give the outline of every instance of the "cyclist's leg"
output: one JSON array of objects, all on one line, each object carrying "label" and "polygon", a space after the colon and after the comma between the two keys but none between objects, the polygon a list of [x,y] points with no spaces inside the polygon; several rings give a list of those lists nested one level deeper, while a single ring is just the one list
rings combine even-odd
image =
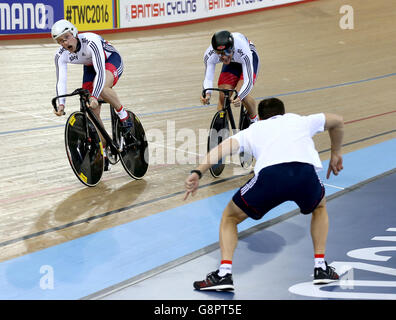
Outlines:
[{"label": "cyclist's leg", "polygon": [[[249,114],[250,118],[252,122],[256,120],[257,119],[258,120],[257,116],[257,112],[256,103],[253,97],[249,94],[242,101]],[[252,50],[253,64],[253,85],[255,84],[260,67],[260,60],[255,50]],[[241,75],[237,85],[236,84],[236,89],[239,93],[239,91],[243,84],[243,73],[241,73]]]},{"label": "cyclist's leg", "polygon": [[101,98],[110,104],[117,111],[121,109],[122,105],[119,99],[117,94],[113,88],[118,81],[122,73],[122,62],[121,58],[117,53],[113,53],[107,60],[105,65],[106,73],[106,80],[103,89],[101,93]]},{"label": "cyclist's leg", "polygon": [[[101,106],[100,104],[97,108],[93,109],[91,109],[91,110],[98,120],[103,127],[104,127],[104,125],[100,116],[101,110]],[[105,141],[103,138],[102,140],[105,145]]]},{"label": "cyclist's leg", "polygon": [[[238,83],[238,81],[242,72],[242,68],[240,64],[233,62],[227,65],[225,65],[224,63],[218,80],[218,87],[224,89],[235,89]],[[222,109],[224,105],[224,94],[220,92],[219,97],[218,106],[218,110]]]},{"label": "cyclist's leg", "polygon": [[[256,118],[257,114],[256,102],[254,98],[249,94],[242,100],[242,102],[246,109],[250,117],[251,121]],[[237,86],[236,84],[235,90],[239,91],[242,86],[244,82],[243,77],[242,78],[242,79],[238,81]]]},{"label": "cyclist's leg", "polygon": [[[217,110],[222,110],[224,105],[224,93],[222,92],[219,93],[219,98],[218,103]],[[234,89],[234,86],[227,84],[222,84],[217,86],[220,88],[223,89]]]},{"label": "cyclist's leg", "polygon": [[115,83],[115,78],[113,74],[110,70],[106,69],[106,79],[103,90],[102,91],[100,97],[107,102],[118,111],[122,106],[117,94],[113,88],[113,87]]},{"label": "cyclist's leg", "polygon": [[249,95],[247,95],[242,101],[244,106],[248,112],[250,119],[251,122],[255,122],[259,120],[258,119],[256,103],[255,99]]},{"label": "cyclist's leg", "polygon": [[106,80],[101,94],[101,98],[110,104],[115,110],[117,114],[120,119],[125,132],[129,132],[133,125],[133,120],[131,115],[127,111],[122,104],[118,97],[117,93],[113,88],[116,84],[121,76],[123,71],[123,65],[121,57],[118,53],[112,53],[112,55],[107,59],[105,67],[106,67]]},{"label": "cyclist's leg", "polygon": [[121,56],[117,53],[112,53],[112,55],[107,59],[105,64],[106,74],[106,80],[103,89],[101,93],[101,98],[107,102],[113,107],[114,107],[116,111],[121,109],[122,105],[119,99],[117,94],[113,88],[116,84],[121,76],[123,71],[123,66]]},{"label": "cyclist's leg", "polygon": [[[93,82],[96,75],[95,69],[91,66],[84,66],[83,71],[83,82],[82,87],[88,90],[92,95],[93,87]],[[93,109],[91,109],[93,113],[101,125],[103,126],[103,123],[100,116],[101,108],[100,104],[97,108]],[[98,133],[101,139],[104,149],[106,146],[106,142],[104,138],[98,130]]]}]

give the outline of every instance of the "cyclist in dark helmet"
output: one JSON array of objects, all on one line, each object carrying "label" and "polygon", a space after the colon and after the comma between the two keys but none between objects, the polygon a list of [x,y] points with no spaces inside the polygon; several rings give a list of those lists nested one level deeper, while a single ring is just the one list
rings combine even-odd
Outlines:
[{"label": "cyclist in dark helmet", "polygon": [[[213,87],[213,83],[216,64],[221,63],[223,64],[218,83],[218,88],[233,89],[238,91],[238,96],[232,101],[235,107],[240,107],[242,102],[250,115],[251,122],[258,121],[255,99],[249,95],[255,83],[258,73],[260,65],[260,60],[255,47],[253,43],[247,39],[247,37],[240,33],[234,33],[224,30],[215,33],[212,37],[211,44],[207,49],[204,56],[205,72],[205,78],[203,84],[203,89]],[[206,96],[200,98],[202,104],[209,104],[211,92],[207,91]],[[224,102],[224,95],[220,92],[218,104],[218,110],[222,109]]]},{"label": "cyclist in dark helmet", "polygon": [[234,48],[234,39],[231,33],[227,31],[219,31],[214,34],[211,41],[212,47],[214,50],[220,53],[224,50],[225,55],[230,57]]}]

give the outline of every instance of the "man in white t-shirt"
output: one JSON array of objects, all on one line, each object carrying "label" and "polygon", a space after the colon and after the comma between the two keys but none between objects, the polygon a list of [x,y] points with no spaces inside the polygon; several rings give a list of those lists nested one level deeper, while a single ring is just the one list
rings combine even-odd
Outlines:
[{"label": "man in white t-shirt", "polygon": [[333,267],[328,266],[324,258],[328,231],[328,217],[327,213],[324,187],[316,173],[316,169],[322,169],[322,165],[312,139],[315,134],[327,130],[329,134],[331,143],[331,154],[327,175],[328,179],[332,171],[335,176],[343,169],[341,147],[343,136],[343,119],[339,115],[324,113],[302,116],[296,114],[286,113],[282,101],[276,98],[269,98],[260,102],[258,112],[260,121],[230,137],[208,153],[202,162],[189,176],[185,181],[186,191],[185,199],[197,191],[202,174],[220,159],[228,155],[245,151],[253,155],[256,160],[254,177],[238,190],[224,210],[220,226],[220,235],[221,261],[219,269],[207,275],[206,280],[194,282],[194,289],[199,290],[233,290],[232,267],[233,256],[238,240],[237,225],[249,217],[257,220],[272,209],[286,201],[293,201],[299,206],[301,213],[306,214],[312,213],[311,229],[314,251],[314,284],[325,284],[340,279]]}]

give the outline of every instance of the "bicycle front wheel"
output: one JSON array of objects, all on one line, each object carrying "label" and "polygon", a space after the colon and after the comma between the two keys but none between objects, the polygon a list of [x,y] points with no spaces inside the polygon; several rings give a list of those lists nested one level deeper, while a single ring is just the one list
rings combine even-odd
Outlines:
[{"label": "bicycle front wheel", "polygon": [[[208,143],[207,150],[209,151],[215,147],[230,136],[229,124],[227,120],[227,116],[225,111],[221,110],[222,111],[217,111],[212,120],[208,137]],[[221,175],[225,167],[224,159],[220,159],[218,163],[212,166],[209,170],[212,176],[216,178]]]},{"label": "bicycle front wheel", "polygon": [[101,140],[93,123],[81,112],[74,112],[69,117],[66,123],[65,130],[65,146],[68,159],[72,169],[79,180],[86,186],[92,187],[98,184],[101,179],[104,169],[103,149]]},{"label": "bicycle front wheel", "polygon": [[125,135],[122,132],[122,130],[119,119],[116,123],[116,136],[117,142],[121,149],[121,163],[128,174],[135,179],[142,179],[148,170],[149,160],[149,153],[148,144],[144,129],[138,117],[132,112],[128,111],[134,122],[131,132]]}]

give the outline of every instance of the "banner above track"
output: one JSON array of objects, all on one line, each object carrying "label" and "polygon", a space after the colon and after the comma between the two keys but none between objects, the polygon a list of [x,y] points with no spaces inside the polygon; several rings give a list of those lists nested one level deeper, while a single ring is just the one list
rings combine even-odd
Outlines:
[{"label": "banner above track", "polygon": [[53,0],[38,0],[22,1],[8,0],[6,1],[0,1],[0,35],[22,34],[45,33],[50,32],[52,26],[55,21],[63,18],[63,1]]},{"label": "banner above track", "polygon": [[60,19],[66,19],[75,24],[79,31],[100,31],[104,33],[127,31],[138,29],[160,28],[184,24],[195,23],[218,18],[262,10],[269,8],[312,1],[316,0],[86,0],[82,1],[78,0],[0,0],[0,40],[11,39],[44,38],[49,37],[53,23]]},{"label": "banner above track", "polygon": [[120,28],[132,28],[150,26],[163,24],[182,23],[187,23],[196,20],[209,19],[217,16],[235,14],[247,11],[255,10],[270,7],[284,5],[291,3],[304,2],[304,0],[177,0],[169,1],[137,0],[119,0],[119,14]]},{"label": "banner above track", "polygon": [[22,0],[20,1],[10,0],[0,1],[0,35],[35,34],[48,34],[51,30],[52,25],[59,19],[66,19],[75,24],[79,31],[112,29],[115,27],[113,11],[114,4],[114,0],[66,0],[62,1],[56,0]]},{"label": "banner above track", "polygon": [[100,30],[113,29],[114,26],[113,21],[113,0],[87,0],[83,1],[79,0],[64,0],[64,18],[72,23],[76,26],[79,31],[89,31]]}]

